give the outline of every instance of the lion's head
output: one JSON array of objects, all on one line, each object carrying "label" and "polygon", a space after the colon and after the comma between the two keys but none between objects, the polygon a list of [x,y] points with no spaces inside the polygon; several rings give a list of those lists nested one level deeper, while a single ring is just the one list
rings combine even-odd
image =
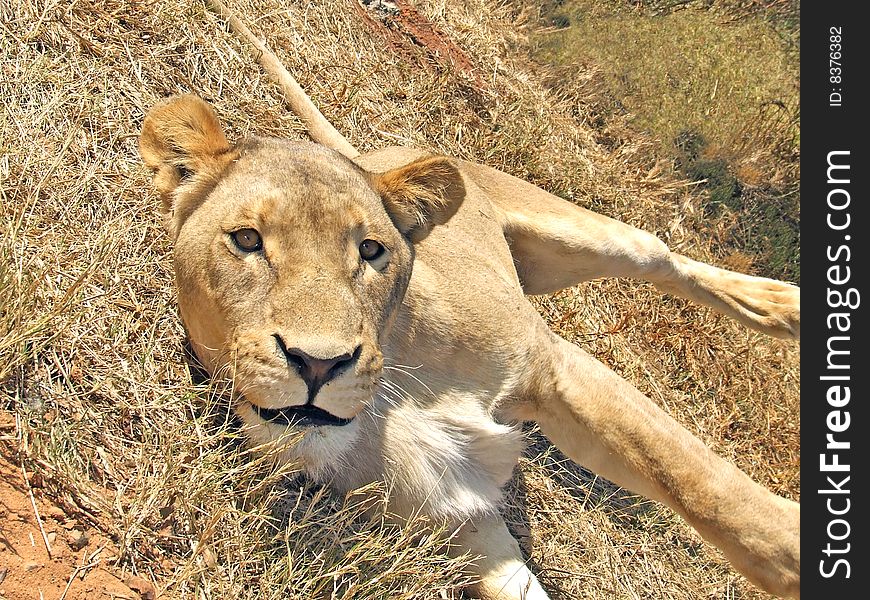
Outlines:
[{"label": "lion's head", "polygon": [[386,173],[370,174],[336,152],[315,144],[257,137],[230,144],[210,106],[194,96],[180,96],[156,106],[146,115],[140,140],[141,157],[152,170],[173,239],[180,312],[197,356],[213,375],[226,368],[241,399],[237,411],[249,425],[264,428],[314,430],[354,429],[351,424],[370,400],[383,366],[382,345],[389,334],[410,278],[414,256],[413,242],[455,211],[465,192],[460,174],[447,158],[428,157]]}]

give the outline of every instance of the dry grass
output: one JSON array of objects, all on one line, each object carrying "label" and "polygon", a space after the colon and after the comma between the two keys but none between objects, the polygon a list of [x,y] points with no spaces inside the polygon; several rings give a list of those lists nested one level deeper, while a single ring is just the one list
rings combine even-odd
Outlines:
[{"label": "dry grass", "polygon": [[[112,537],[119,551],[110,561],[120,570],[144,574],[171,598],[431,598],[456,595],[462,561],[446,560],[434,535],[420,538],[363,517],[356,500],[337,498],[245,453],[224,410],[226,393],[193,383],[183,358],[183,330],[175,310],[170,249],[135,143],[142,117],[153,101],[173,93],[192,90],[214,103],[232,133],[305,137],[274,88],[218,20],[198,2],[61,1],[15,0],[0,3],[0,40],[3,56],[0,96],[0,408],[16,415],[16,457],[44,479],[43,493]],[[488,84],[483,92],[413,47],[399,56],[356,19],[349,0],[316,3],[240,0],[231,4],[277,53],[337,128],[361,151],[402,141],[501,167],[580,203],[655,232],[690,257],[709,259],[714,232],[704,231],[697,198],[652,157],[650,143],[631,137],[618,122],[588,119],[604,84],[594,68],[579,68],[557,97],[546,91],[547,72],[526,62],[525,17],[493,0],[439,0],[420,8],[472,58]],[[770,488],[796,499],[799,492],[798,348],[749,333],[722,317],[631,282],[605,280],[535,301],[552,326],[627,377],[717,450]],[[637,499],[581,471],[531,433],[533,443],[512,487],[506,513],[556,598],[763,598],[670,511]]]}]

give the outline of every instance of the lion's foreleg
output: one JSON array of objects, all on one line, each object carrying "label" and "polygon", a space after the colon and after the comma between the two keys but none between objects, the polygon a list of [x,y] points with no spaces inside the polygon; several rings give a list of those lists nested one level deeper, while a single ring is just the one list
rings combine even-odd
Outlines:
[{"label": "lion's foreleg", "polygon": [[666,244],[650,233],[579,207],[523,182],[514,183],[514,187],[521,186],[520,192],[504,184],[508,175],[474,166],[479,176],[490,177],[491,198],[497,208],[524,291],[528,294],[550,293],[591,279],[605,277],[629,277],[652,282],[659,290],[709,306],[747,326],[775,337],[800,338],[800,291],[798,287],[774,280],[740,274],[692,260],[670,251]]},{"label": "lion's foreleg", "polygon": [[552,336],[551,360],[538,366],[528,385],[527,400],[517,407],[515,417],[538,422],[543,432],[572,459],[622,486],[668,505],[680,514],[706,539],[721,549],[737,569],[758,585],[777,595],[799,597],[799,505],[772,494],[734,466],[719,457],[639,391],[576,346]]},{"label": "lion's foreleg", "polygon": [[522,559],[518,543],[512,536],[500,515],[465,523],[454,538],[456,552],[480,555],[474,564],[474,570],[471,574],[478,582],[466,589],[473,597],[485,600],[548,600],[548,596]]}]

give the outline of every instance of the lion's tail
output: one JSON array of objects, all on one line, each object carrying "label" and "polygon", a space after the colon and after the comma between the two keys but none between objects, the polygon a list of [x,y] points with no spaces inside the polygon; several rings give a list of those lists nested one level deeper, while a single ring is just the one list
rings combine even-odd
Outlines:
[{"label": "lion's tail", "polygon": [[305,124],[312,140],[331,148],[352,159],[361,155],[341,133],[336,130],[323,115],[271,50],[251,32],[249,28],[219,0],[207,0],[211,8],[226,20],[234,33],[256,49],[258,62],[263,68],[283,90],[285,98],[291,109]]}]

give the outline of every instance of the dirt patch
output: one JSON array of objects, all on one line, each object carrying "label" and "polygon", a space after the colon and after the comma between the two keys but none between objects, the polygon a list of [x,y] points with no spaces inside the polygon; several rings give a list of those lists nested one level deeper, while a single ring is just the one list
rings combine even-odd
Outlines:
[{"label": "dirt patch", "polygon": [[27,479],[8,435],[15,429],[15,421],[9,413],[1,412],[0,417],[0,479],[0,600],[43,598],[71,600],[125,599],[138,600],[147,596],[133,590],[124,583],[126,577],[106,564],[118,554],[110,540],[44,497],[38,485],[41,479],[38,473],[28,473]]},{"label": "dirt patch", "polygon": [[358,0],[353,3],[366,24],[376,33],[384,38],[393,50],[407,57],[420,54],[411,51],[413,47],[420,50],[433,62],[447,66],[472,79],[477,89],[484,89],[485,83],[476,71],[473,63],[458,45],[435,28],[433,24],[406,0]]}]

